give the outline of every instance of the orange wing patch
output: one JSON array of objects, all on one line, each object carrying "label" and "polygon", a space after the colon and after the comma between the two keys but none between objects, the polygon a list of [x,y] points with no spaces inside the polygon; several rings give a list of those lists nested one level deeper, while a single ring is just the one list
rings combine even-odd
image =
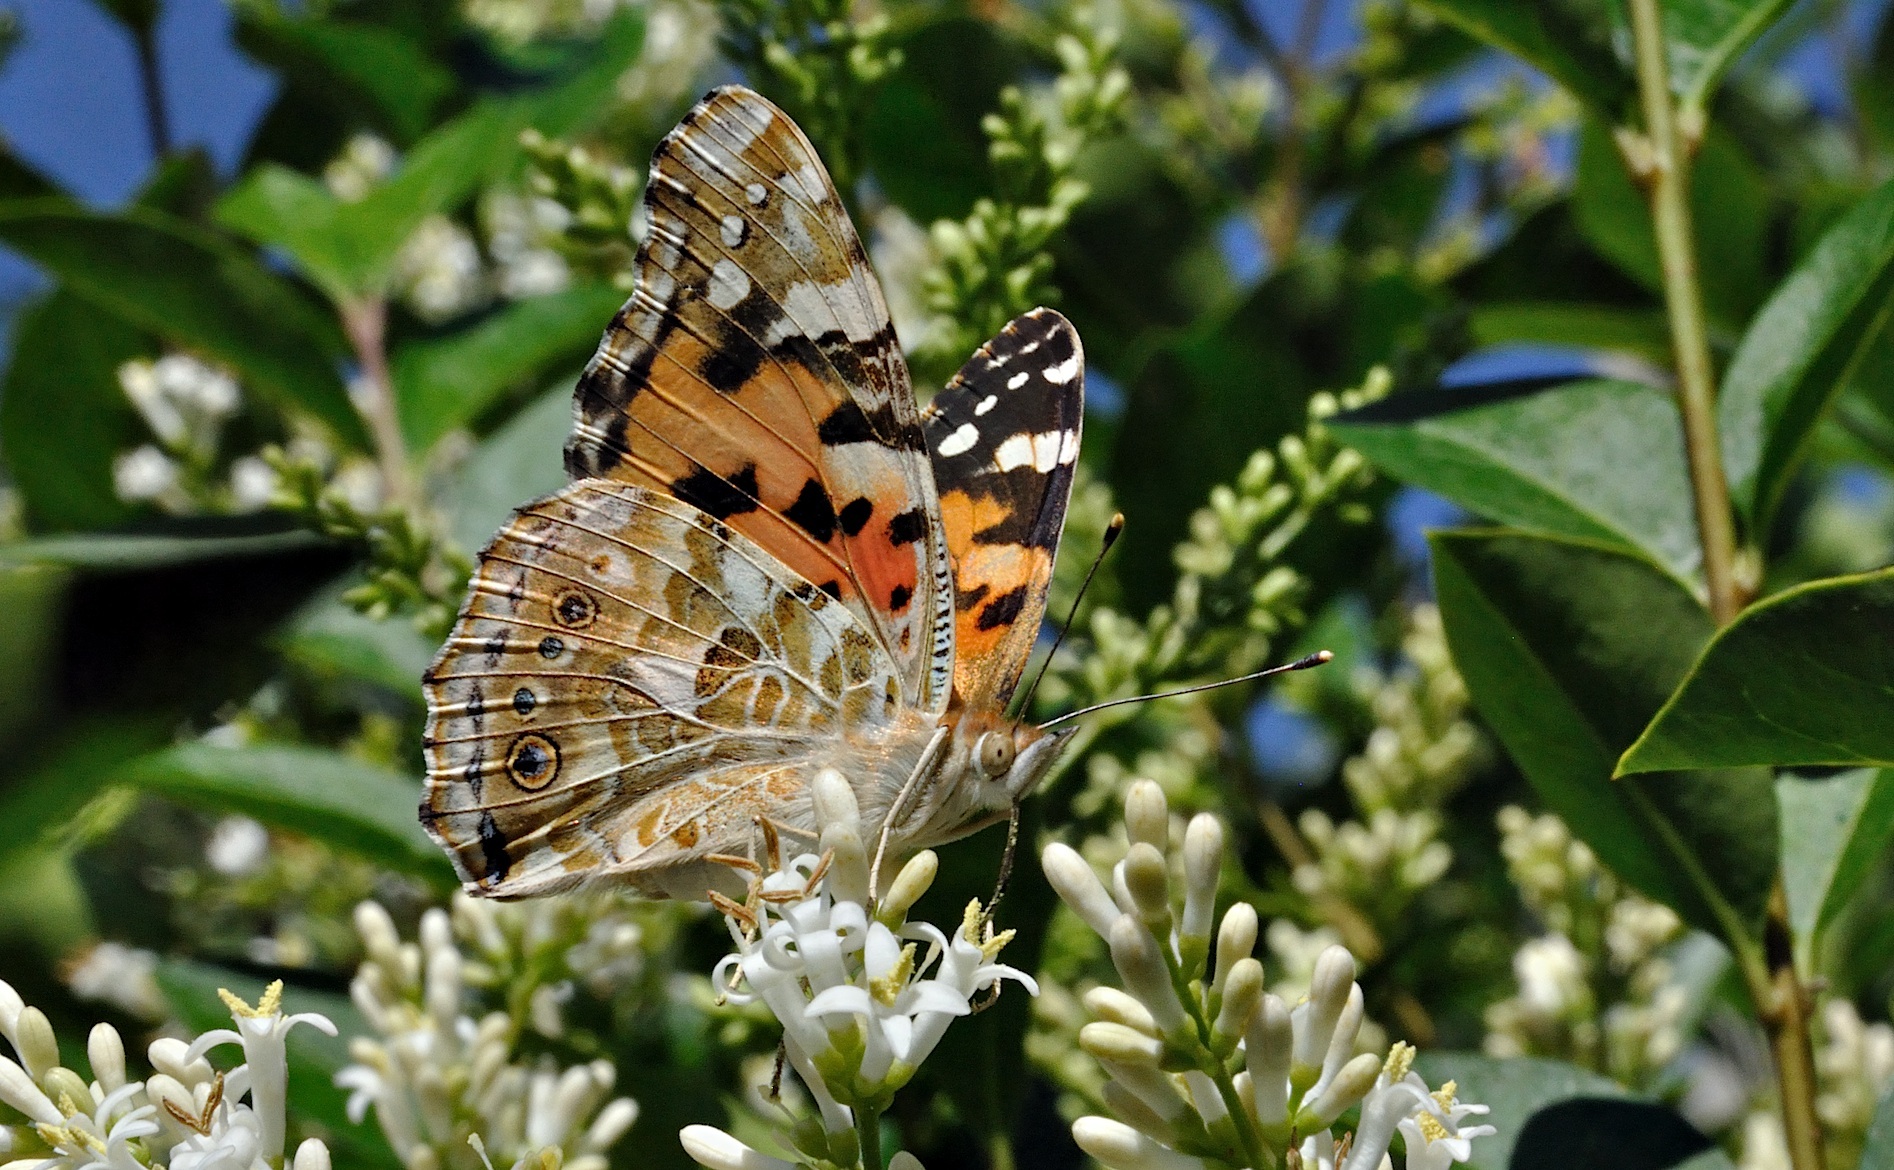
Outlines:
[{"label": "orange wing patch", "polygon": [[857,614],[897,665],[913,702],[926,711],[945,707],[952,636],[948,561],[919,416],[884,302],[854,229],[812,147],[788,117],[754,93],[732,86],[712,93],[663,141],[654,157],[646,198],[649,234],[638,256],[638,288],[613,322],[578,388],[567,460],[571,475],[609,478],[666,492],[745,535]]}]

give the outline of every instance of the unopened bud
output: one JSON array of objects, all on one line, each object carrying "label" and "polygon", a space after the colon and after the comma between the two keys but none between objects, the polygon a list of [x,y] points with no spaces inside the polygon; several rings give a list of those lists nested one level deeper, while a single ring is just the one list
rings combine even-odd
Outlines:
[{"label": "unopened bud", "polygon": [[92,1030],[88,1038],[88,1061],[94,1077],[99,1083],[102,1090],[108,1094],[123,1086],[127,1080],[124,1045],[122,1038],[116,1029],[107,1023],[98,1023]]},{"label": "unopened bud", "polygon": [[1223,998],[1213,1028],[1213,1045],[1220,1056],[1230,1054],[1244,1035],[1263,994],[1264,974],[1261,963],[1253,957],[1238,961],[1232,970],[1223,990]]},{"label": "unopened bud", "polygon": [[684,1127],[679,1134],[680,1143],[688,1156],[710,1170],[795,1170],[791,1163],[759,1153],[728,1133],[708,1125],[695,1124]]},{"label": "unopened bud", "polygon": [[1258,933],[1258,917],[1254,908],[1247,903],[1240,902],[1231,906],[1224,916],[1219,930],[1216,951],[1216,965],[1213,987],[1220,989],[1227,980],[1230,971],[1238,960],[1249,957],[1254,950]]},{"label": "unopened bud", "polygon": [[1223,829],[1216,817],[1206,813],[1194,817],[1187,827],[1184,845],[1185,897],[1180,932],[1181,938],[1201,940],[1207,945],[1211,931],[1224,845]]},{"label": "unopened bud", "polygon": [[1141,843],[1149,845],[1161,852],[1169,846],[1169,817],[1167,803],[1162,787],[1147,779],[1134,782],[1126,792],[1124,817],[1129,839],[1134,845]]},{"label": "unopened bud", "polygon": [[1279,1125],[1287,1120],[1288,1083],[1293,1049],[1293,1027],[1289,1011],[1277,995],[1265,994],[1257,1011],[1250,1018],[1246,1032],[1245,1061],[1251,1080],[1257,1119],[1263,1125]]},{"label": "unopened bud", "polygon": [[1075,1143],[1086,1153],[1111,1170],[1204,1170],[1205,1164],[1201,1159],[1171,1150],[1155,1140],[1120,1122],[1102,1117],[1088,1116],[1073,1122],[1072,1132]]},{"label": "unopened bud", "polygon": [[297,1147],[291,1165],[291,1170],[331,1170],[331,1155],[324,1142],[315,1138],[307,1138]]},{"label": "unopened bud", "polygon": [[903,921],[911,908],[930,887],[938,872],[938,856],[931,850],[924,850],[912,858],[903,866],[876,909],[876,917],[887,924],[897,924]]},{"label": "unopened bud", "polygon": [[1303,1106],[1297,1117],[1297,1128],[1304,1132],[1311,1132],[1327,1128],[1342,1113],[1366,1096],[1380,1073],[1382,1059],[1372,1054],[1361,1054],[1345,1064],[1329,1084],[1311,1101]]},{"label": "unopened bud", "polygon": [[1186,1023],[1185,1013],[1171,982],[1168,969],[1150,932],[1131,915],[1121,915],[1113,926],[1109,936],[1111,955],[1125,988],[1148,1009],[1163,1034],[1173,1034]]},{"label": "unopened bud", "polygon": [[1097,1059],[1129,1065],[1140,1065],[1156,1068],[1163,1056],[1163,1045],[1161,1041],[1126,1025],[1108,1022],[1095,1022],[1084,1025],[1080,1030],[1079,1041],[1081,1048]]},{"label": "unopened bud", "polygon": [[1365,1014],[1363,996],[1359,984],[1351,984],[1348,1001],[1337,1020],[1322,1066],[1322,1079],[1318,1083],[1318,1090],[1322,1083],[1332,1079],[1354,1054],[1355,1046]]},{"label": "unopened bud", "polygon": [[1155,1037],[1159,1035],[1157,1025],[1149,1012],[1138,1000],[1116,988],[1102,986],[1086,991],[1082,1001],[1093,1014],[1103,1020],[1128,1026]]},{"label": "unopened bud", "polygon": [[1342,946],[1331,946],[1324,949],[1317,958],[1312,975],[1308,1002],[1298,1007],[1294,1055],[1297,1076],[1312,1075],[1320,1068],[1339,1017],[1347,1002],[1356,971],[1353,956]]},{"label": "unopened bud", "polygon": [[1140,842],[1132,846],[1124,861],[1123,875],[1126,888],[1145,923],[1155,931],[1167,934],[1171,916],[1168,868],[1161,851],[1146,843]]},{"label": "unopened bud", "polygon": [[59,1055],[56,1038],[49,1020],[39,1008],[27,1005],[19,1014],[14,1042],[21,1062],[28,1074],[39,1081],[50,1070],[59,1065]]},{"label": "unopened bud", "polygon": [[1123,912],[1107,892],[1094,871],[1077,852],[1064,844],[1056,842],[1047,846],[1042,855],[1042,867],[1051,886],[1063,901],[1102,938],[1108,939],[1113,924]]}]

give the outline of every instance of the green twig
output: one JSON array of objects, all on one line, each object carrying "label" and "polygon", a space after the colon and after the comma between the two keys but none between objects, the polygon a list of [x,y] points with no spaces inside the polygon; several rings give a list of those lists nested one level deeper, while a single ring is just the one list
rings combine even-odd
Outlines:
[{"label": "green twig", "polygon": [[1669,86],[1668,68],[1658,0],[1629,0],[1639,87],[1648,136],[1630,153],[1649,190],[1678,377],[1678,394],[1711,612],[1718,625],[1729,623],[1741,608],[1742,598],[1734,573],[1735,535],[1726,477],[1722,465],[1714,412],[1715,383],[1694,250],[1694,230],[1689,200],[1689,154],[1680,141]]},{"label": "green twig", "polygon": [[870,1105],[859,1103],[853,1106],[853,1114],[859,1147],[860,1170],[883,1170],[880,1134],[880,1110]]}]

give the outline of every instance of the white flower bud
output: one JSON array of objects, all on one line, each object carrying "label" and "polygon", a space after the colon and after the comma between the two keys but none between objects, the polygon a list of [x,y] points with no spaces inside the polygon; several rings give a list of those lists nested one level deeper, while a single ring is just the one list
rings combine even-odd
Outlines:
[{"label": "white flower bud", "polygon": [[1170,979],[1168,970],[1149,931],[1130,915],[1122,915],[1112,927],[1109,936],[1111,955],[1126,990],[1145,1005],[1164,1034],[1171,1034],[1186,1024],[1185,1013]]},{"label": "white flower bud", "polygon": [[1159,1035],[1156,1023],[1148,1011],[1138,1000],[1116,988],[1100,986],[1087,991],[1082,999],[1085,1006],[1100,1019],[1129,1026],[1154,1037]]},{"label": "white flower bud", "polygon": [[1294,1014],[1296,1026],[1294,1060],[1298,1075],[1306,1068],[1311,1076],[1320,1068],[1339,1017],[1347,1002],[1356,971],[1353,956],[1342,946],[1328,946],[1317,958],[1312,974],[1308,1002],[1298,1007]]},{"label": "white flower bud", "polygon": [[1342,1113],[1366,1096],[1380,1073],[1382,1060],[1372,1054],[1361,1054],[1348,1062],[1321,1092],[1302,1108],[1297,1117],[1297,1127],[1303,1132],[1325,1129]]},{"label": "white flower bud", "polygon": [[904,1150],[896,1153],[888,1162],[887,1170],[925,1170],[924,1166],[916,1156]]},{"label": "white flower bud", "polygon": [[1363,996],[1359,983],[1350,986],[1349,1000],[1337,1020],[1323,1063],[1321,1079],[1317,1083],[1317,1091],[1336,1076],[1344,1065],[1354,1054],[1355,1046],[1365,1014]]},{"label": "white flower bud", "polygon": [[1084,1025],[1080,1030],[1079,1043],[1085,1051],[1099,1060],[1128,1065],[1156,1066],[1163,1056],[1163,1045],[1161,1041],[1125,1025],[1109,1022],[1095,1022]]},{"label": "white flower bud", "polygon": [[923,850],[908,861],[896,876],[876,910],[876,916],[886,923],[897,924],[904,920],[909,911],[931,886],[938,872],[938,856],[931,850]]},{"label": "white flower bud", "polygon": [[1076,851],[1064,844],[1055,842],[1047,846],[1042,855],[1042,867],[1048,881],[1063,902],[1102,938],[1109,939],[1112,927],[1122,911],[1107,892],[1094,871]]},{"label": "white flower bud", "polygon": [[49,1070],[59,1065],[57,1041],[49,1020],[39,1008],[28,1006],[19,1014],[14,1045],[22,1063],[29,1075],[38,1080]]},{"label": "white flower bud", "polygon": [[1171,916],[1168,870],[1163,854],[1154,846],[1141,842],[1132,845],[1123,862],[1123,877],[1126,888],[1137,907],[1140,916],[1153,932],[1167,934]]},{"label": "white flower bud", "polygon": [[1253,958],[1245,958],[1236,964],[1225,984],[1222,1003],[1213,1026],[1213,1043],[1220,1053],[1233,1052],[1239,1040],[1244,1037],[1250,1021],[1263,995],[1264,973],[1261,963]]},{"label": "white flower bud", "polygon": [[380,965],[390,977],[398,977],[400,966],[398,956],[400,945],[399,935],[389,914],[380,904],[373,901],[364,901],[356,907],[354,915],[355,928],[362,940],[367,957]]},{"label": "white flower bud", "polygon": [[88,1061],[94,1077],[104,1092],[109,1093],[123,1086],[127,1081],[127,1075],[123,1040],[115,1028],[106,1023],[98,1023],[92,1030],[88,1038]]},{"label": "white flower bud", "polygon": [[15,989],[4,980],[0,980],[0,1032],[10,1043],[14,1043],[17,1035],[17,1023],[19,1015],[24,1009],[24,1002]]},{"label": "white flower bud", "polygon": [[1179,1090],[1175,1078],[1160,1069],[1144,1063],[1129,1063],[1100,1059],[1102,1068],[1121,1088],[1166,1127],[1188,1109],[1190,1103]]},{"label": "white flower bud", "polygon": [[698,1124],[684,1127],[679,1134],[680,1143],[688,1156],[710,1170],[795,1170],[792,1163],[759,1153],[726,1132],[711,1126]]},{"label": "white flower bud", "polygon": [[298,1147],[294,1155],[291,1170],[331,1170],[331,1161],[330,1152],[320,1139],[310,1138],[304,1140]]},{"label": "white flower bud", "polygon": [[1287,1120],[1287,1092],[1294,1040],[1290,1013],[1281,1000],[1273,994],[1265,994],[1259,1009],[1251,1016],[1246,1034],[1246,1064],[1252,1083],[1257,1120],[1263,1125],[1278,1125]]},{"label": "white flower bud", "polygon": [[63,1124],[65,1117],[20,1065],[0,1055],[0,1100],[36,1122],[54,1125]]},{"label": "white flower bud", "polygon": [[183,1040],[171,1037],[162,1037],[149,1044],[148,1051],[149,1062],[156,1071],[168,1075],[187,1087],[212,1080],[214,1071],[208,1061],[201,1057],[189,1058],[189,1045]]},{"label": "white flower bud", "polygon": [[1258,917],[1254,908],[1247,903],[1240,902],[1231,906],[1223,918],[1219,931],[1215,958],[1216,962],[1213,987],[1221,989],[1237,961],[1250,956],[1254,949],[1258,933]]},{"label": "white flower bud", "polygon": [[1138,780],[1131,785],[1126,793],[1124,817],[1128,835],[1132,844],[1147,844],[1161,852],[1169,847],[1169,823],[1167,802],[1161,787],[1151,780]]},{"label": "white flower bud", "polygon": [[583,1145],[586,1150],[601,1151],[615,1144],[634,1124],[639,1114],[639,1106],[632,1098],[620,1097],[608,1103],[592,1122],[585,1135]]},{"label": "white flower bud", "polygon": [[1193,817],[1186,831],[1184,846],[1184,862],[1186,886],[1180,933],[1183,938],[1208,940],[1212,928],[1214,909],[1224,845],[1223,829],[1216,817],[1206,813]]},{"label": "white flower bud", "polygon": [[[1112,1114],[1122,1121],[1163,1142],[1169,1142],[1174,1134],[1173,1127],[1123,1084],[1115,1080],[1108,1080],[1101,1089],[1102,1099]],[[1179,1098],[1179,1108],[1184,1105]]]},{"label": "white flower bud", "polygon": [[1123,1123],[1102,1117],[1086,1116],[1074,1122],[1072,1128],[1073,1140],[1086,1153],[1112,1170],[1204,1170],[1205,1164],[1201,1159],[1173,1151]]},{"label": "white flower bud", "polygon": [[47,1071],[40,1079],[40,1083],[49,1097],[56,1102],[66,1099],[82,1110],[89,1109],[92,1099],[87,1082],[75,1072],[62,1066],[55,1066]]}]

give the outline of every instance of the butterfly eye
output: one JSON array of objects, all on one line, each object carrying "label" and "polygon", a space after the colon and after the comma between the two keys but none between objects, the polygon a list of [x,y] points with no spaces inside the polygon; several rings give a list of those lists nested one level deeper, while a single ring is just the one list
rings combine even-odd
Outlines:
[{"label": "butterfly eye", "polygon": [[1002,732],[992,731],[982,735],[978,747],[980,769],[990,777],[997,778],[1004,775],[1011,767],[1015,758],[1015,748],[1012,735]]}]

